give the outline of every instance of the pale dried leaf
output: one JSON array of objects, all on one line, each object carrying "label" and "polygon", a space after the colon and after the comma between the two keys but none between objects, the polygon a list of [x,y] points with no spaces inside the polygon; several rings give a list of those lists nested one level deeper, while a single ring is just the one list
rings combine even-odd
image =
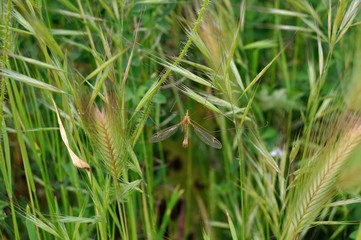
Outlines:
[{"label": "pale dried leaf", "polygon": [[88,171],[90,170],[90,167],[88,163],[80,159],[72,150],[69,145],[69,144],[64,127],[61,120],[57,107],[53,99],[53,102],[57,116],[61,137],[70,155],[74,166],[75,166],[78,168],[84,169]]}]

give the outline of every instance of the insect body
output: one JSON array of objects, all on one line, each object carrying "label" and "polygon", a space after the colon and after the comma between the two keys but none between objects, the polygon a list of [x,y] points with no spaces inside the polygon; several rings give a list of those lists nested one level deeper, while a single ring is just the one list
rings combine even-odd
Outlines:
[{"label": "insect body", "polygon": [[151,142],[157,142],[162,141],[168,138],[174,134],[181,125],[182,125],[184,132],[183,148],[187,148],[188,146],[188,133],[189,125],[191,125],[194,129],[197,136],[205,143],[212,147],[217,149],[221,149],[222,145],[220,141],[204,130],[192,123],[187,109],[186,114],[181,122],[162,130],[154,134],[151,139]]}]

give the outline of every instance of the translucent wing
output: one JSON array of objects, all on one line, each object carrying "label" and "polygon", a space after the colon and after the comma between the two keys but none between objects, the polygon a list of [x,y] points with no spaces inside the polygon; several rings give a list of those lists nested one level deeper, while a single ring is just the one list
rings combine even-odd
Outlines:
[{"label": "translucent wing", "polygon": [[222,147],[222,145],[220,141],[210,134],[198,127],[193,124],[192,125],[194,128],[196,135],[205,143],[212,147],[217,149],[221,149]]},{"label": "translucent wing", "polygon": [[171,126],[156,133],[151,137],[151,141],[152,143],[162,141],[168,138],[174,134],[177,130],[181,123],[178,123],[178,124]]}]

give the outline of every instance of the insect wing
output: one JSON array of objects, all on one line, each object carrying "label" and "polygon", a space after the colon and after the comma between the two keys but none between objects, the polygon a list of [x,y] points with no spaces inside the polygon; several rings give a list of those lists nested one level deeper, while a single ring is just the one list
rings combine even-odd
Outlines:
[{"label": "insect wing", "polygon": [[205,143],[212,147],[217,149],[221,149],[222,147],[222,145],[220,141],[210,134],[198,127],[192,124],[192,125],[194,128],[196,135]]},{"label": "insect wing", "polygon": [[174,125],[160,131],[156,133],[151,137],[151,141],[152,143],[162,141],[168,138],[174,134],[177,130],[180,124],[181,123]]}]

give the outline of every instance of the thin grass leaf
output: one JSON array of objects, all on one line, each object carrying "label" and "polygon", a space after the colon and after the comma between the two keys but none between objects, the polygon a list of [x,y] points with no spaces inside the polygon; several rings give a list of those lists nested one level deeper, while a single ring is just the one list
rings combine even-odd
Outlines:
[{"label": "thin grass leaf", "polygon": [[157,239],[162,239],[163,237],[170,220],[171,212],[174,207],[182,195],[184,191],[182,190],[177,186],[173,191],[171,196],[167,203],[167,205],[164,216],[163,216],[159,230],[157,232]]},{"label": "thin grass leaf", "polygon": [[84,82],[87,81],[96,75],[100,72],[108,67],[122,55],[128,49],[124,49],[124,50],[120,52],[105,62],[99,66],[84,79]]},{"label": "thin grass leaf", "polygon": [[329,43],[331,42],[332,26],[332,5],[331,1],[329,1],[328,10],[327,26],[328,42]]},{"label": "thin grass leaf", "polygon": [[41,61],[34,59],[11,53],[8,53],[7,55],[16,59],[19,60],[32,64],[38,66],[42,68],[45,68],[54,70],[64,72],[64,70],[58,67]]},{"label": "thin grass leaf", "polygon": [[137,3],[135,4],[140,4],[138,5],[144,4],[148,4],[152,5],[157,4],[169,4],[169,0],[140,0],[135,2]]},{"label": "thin grass leaf", "polygon": [[100,93],[100,91],[102,88],[106,80],[108,79],[109,75],[108,75],[111,70],[111,66],[108,66],[99,76],[98,74],[96,82],[94,86],[92,85],[88,82],[88,85],[93,89],[92,94],[89,100],[88,105],[89,106],[93,105],[94,102],[97,96],[99,96],[105,103],[106,101],[106,97]]},{"label": "thin grass leaf", "polygon": [[239,70],[234,61],[232,61],[231,64],[230,68],[234,75],[235,79],[235,81],[243,92],[244,90],[244,84],[240,73]]},{"label": "thin grass leaf", "polygon": [[[280,173],[281,173],[281,171],[277,163],[266,148],[266,147],[263,141],[261,141],[259,136],[256,135],[254,138],[254,142],[255,141],[253,145],[263,157],[263,161],[264,159],[268,165],[277,172]],[[244,121],[245,121],[249,111],[250,111],[250,109],[256,93],[256,88],[247,104],[247,106],[243,115],[242,116],[239,126],[243,126]],[[258,132],[255,133],[258,134]]]},{"label": "thin grass leaf", "polygon": [[217,113],[222,114],[222,112],[215,106],[211,103],[205,98],[195,92],[186,86],[182,86],[181,88],[180,86],[180,90],[189,97],[206,107],[211,110]]},{"label": "thin grass leaf", "polygon": [[213,84],[206,80],[196,75],[188,70],[183,68],[179,66],[175,66],[168,63],[163,63],[163,67],[164,66],[169,69],[195,82],[205,86],[215,88],[215,87]]},{"label": "thin grass leaf", "polygon": [[[153,84],[138,104],[132,116],[132,119],[143,107],[144,106],[148,103],[148,109],[150,105],[150,102],[153,98],[156,92],[164,82],[167,78],[171,72],[170,68],[169,70],[165,72],[163,76],[157,82],[153,83]],[[193,28],[191,33],[193,33],[197,32],[202,20],[207,7],[209,2],[209,0],[204,0]],[[192,40],[193,39],[189,38],[184,47],[182,51],[172,65],[177,66],[180,62],[186,55],[192,43]]]},{"label": "thin grass leaf", "polygon": [[[32,33],[26,30],[13,27],[9,27],[10,32],[15,33],[19,33],[17,34],[29,36],[33,35]],[[0,24],[0,29],[5,29],[5,26]]]},{"label": "thin grass leaf", "polygon": [[205,73],[209,73],[210,76],[212,76],[216,74],[216,72],[211,68],[207,66],[200,63],[194,62],[186,59],[182,59],[181,62],[186,64]]},{"label": "thin grass leaf", "polygon": [[231,235],[233,240],[237,240],[238,238],[236,232],[235,227],[231,218],[228,212],[228,210],[226,213],[228,221],[229,228],[231,232]]},{"label": "thin grass leaf", "polygon": [[266,40],[261,40],[254,42],[251,43],[244,46],[243,45],[243,49],[248,50],[253,49],[257,49],[272,48],[277,46],[276,42],[272,40],[268,39],[264,39]]},{"label": "thin grass leaf", "polygon": [[70,216],[62,216],[56,217],[56,221],[63,223],[73,223],[82,224],[86,224],[90,223],[91,224],[95,224],[101,221],[101,216],[98,215],[91,218],[84,217]]},{"label": "thin grass leaf", "polygon": [[208,48],[206,44],[202,39],[200,35],[196,32],[191,32],[190,29],[186,29],[186,33],[189,38],[192,39],[193,43],[206,59],[210,60],[212,59],[212,55],[209,48]]},{"label": "thin grass leaf", "polygon": [[299,153],[301,145],[301,141],[299,140],[295,140],[290,153],[289,156],[290,163],[292,163],[296,158]]},{"label": "thin grass leaf", "polygon": [[358,0],[353,0],[350,5],[348,9],[344,15],[342,21],[340,25],[338,37],[337,36],[336,42],[339,42],[344,35],[349,29],[352,25],[353,21],[357,16],[357,14],[360,8],[361,2]]},{"label": "thin grass leaf", "polygon": [[135,180],[131,182],[124,182],[120,183],[121,191],[121,195],[122,199],[127,200],[129,196],[129,194],[133,193],[134,190],[141,192],[143,191],[139,188],[139,186],[143,180],[139,179],[140,180]]},{"label": "thin grass leaf", "polygon": [[[241,22],[239,22],[237,26],[237,29],[234,31],[232,40],[231,45],[229,51],[229,55],[226,59],[225,65],[223,71],[227,73],[228,73],[233,61],[233,58],[235,54],[235,52],[239,43],[239,34],[241,27]],[[224,82],[224,87],[225,91],[224,91],[228,99],[226,99],[232,103],[233,103],[233,93],[232,89],[233,83],[228,75],[226,75],[223,80]]]},{"label": "thin grass leaf", "polygon": [[349,7],[344,15],[344,16],[340,25],[341,32],[347,31],[347,27],[346,26],[350,24],[355,17],[357,16],[357,11],[358,13],[361,2],[360,0],[354,0],[350,3]]},{"label": "thin grass leaf", "polygon": [[318,34],[316,35],[319,35],[322,40],[326,42],[327,40],[327,38],[321,30],[315,23],[308,20],[309,19],[302,18],[302,21],[316,33]]},{"label": "thin grass leaf", "polygon": [[34,30],[30,23],[17,11],[13,11],[12,14],[13,18],[29,32],[33,35],[34,35]]},{"label": "thin grass leaf", "polygon": [[[222,114],[222,115],[227,116],[233,115],[230,113],[236,113],[238,117],[242,117],[241,113],[244,113],[245,109],[246,108],[240,108],[225,100],[221,98],[203,92],[199,92],[199,94],[205,98],[208,101],[213,104],[217,106],[226,108],[230,110],[230,112]],[[245,118],[248,120],[250,120],[249,116]]]},{"label": "thin grass leaf", "polygon": [[51,32],[51,30],[46,27],[44,22],[38,19],[32,19],[31,25],[32,25],[34,32],[34,36],[38,38],[40,40],[39,42],[45,41],[44,42],[47,48],[50,48],[53,53],[61,57],[62,58],[64,58],[64,54],[61,47],[59,45],[54,38],[54,36]]},{"label": "thin grass leaf", "polygon": [[209,233],[208,235],[206,231],[203,227],[202,229],[202,234],[203,240],[211,240],[210,235],[209,237]]},{"label": "thin grass leaf", "polygon": [[[36,230],[35,225],[33,222],[27,219],[26,218],[25,223],[27,231],[27,235],[30,240],[36,240],[38,239]],[[27,206],[26,209],[26,214],[27,214],[31,215],[31,211],[29,206]]]},{"label": "thin grass leaf", "polygon": [[266,147],[262,142],[257,139],[256,139],[254,143],[253,141],[253,145],[257,150],[260,155],[263,156],[263,160],[265,160],[268,165],[277,172],[279,173],[281,172],[279,167],[276,162],[270,154]]},{"label": "thin grass leaf", "polygon": [[284,51],[289,45],[293,39],[293,37],[277,54],[265,67],[261,70],[251,82],[246,88],[242,94],[238,99],[239,102],[240,100],[244,94],[248,92],[253,86],[253,85],[257,83],[258,81],[276,60]]},{"label": "thin grass leaf", "polygon": [[310,88],[310,95],[311,95],[310,99],[314,99],[316,95],[317,91],[316,86],[317,88],[316,79],[316,72],[315,65],[311,57],[308,61],[308,76]]},{"label": "thin grass leaf", "polygon": [[359,224],[358,231],[356,239],[359,240],[361,239],[361,221]]},{"label": "thin grass leaf", "polygon": [[311,225],[315,226],[322,225],[356,225],[360,223],[360,221],[356,221],[358,220],[354,221],[316,221],[311,223]]},{"label": "thin grass leaf", "polygon": [[[27,204],[26,211],[26,217],[25,215],[26,221],[30,221],[26,224],[33,224],[37,227],[51,234],[56,237],[61,238],[61,237],[57,231],[56,227],[48,220],[46,221],[42,220],[31,213],[30,208]],[[30,231],[32,231],[31,229]]]},{"label": "thin grass leaf", "polygon": [[72,46],[74,46],[87,52],[91,53],[91,48],[90,48],[79,42],[71,40],[72,39],[63,39],[64,42],[70,44]]},{"label": "thin grass leaf", "polygon": [[128,142],[125,142],[124,144],[126,147],[128,155],[129,155],[130,161],[127,162],[127,164],[128,168],[137,173],[138,173],[138,175],[142,177],[142,172],[141,167],[140,167],[138,158],[136,154]]},{"label": "thin grass leaf", "polygon": [[319,63],[319,75],[321,76],[323,74],[324,68],[324,57],[322,45],[320,36],[318,34],[317,36],[317,45],[318,49]]},{"label": "thin grass leaf", "polygon": [[291,25],[280,24],[276,25],[272,24],[263,24],[265,25],[261,25],[265,28],[273,29],[278,30],[282,30],[296,32],[302,32],[309,33],[314,32],[313,30],[306,27],[302,27]]},{"label": "thin grass leaf", "polygon": [[210,226],[218,228],[225,229],[229,230],[230,228],[229,229],[229,224],[225,222],[215,221],[211,221],[209,222]]},{"label": "thin grass leaf", "polygon": [[[296,1],[292,0],[291,3],[302,9],[302,11],[306,12],[317,24],[321,24],[321,22],[320,17],[318,13],[310,3],[306,1]],[[303,17],[306,18],[307,16]]]},{"label": "thin grass leaf", "polygon": [[15,72],[10,70],[0,69],[0,76],[2,76],[21,82],[25,83],[32,86],[50,91],[54,92],[63,93],[65,92],[49,84],[45,83],[41,81],[22,74]]},{"label": "thin grass leaf", "polygon": [[[82,19],[82,15],[76,12],[74,12],[62,9],[52,9],[52,8],[48,10],[51,12],[58,13],[64,16],[67,16]],[[89,15],[85,14],[86,19],[91,19],[89,20],[97,21],[101,22],[105,20],[104,19],[96,17]],[[76,7],[74,7],[75,9],[78,10]]]},{"label": "thin grass leaf", "polygon": [[297,18],[307,17],[307,15],[302,13],[288,10],[282,9],[271,8],[261,7],[254,7],[253,9],[261,13],[267,13],[277,15],[286,16],[299,17]]},{"label": "thin grass leaf", "polygon": [[87,33],[83,31],[79,31],[63,29],[51,29],[51,33],[55,36],[83,36],[87,34]]},{"label": "thin grass leaf", "polygon": [[361,198],[354,198],[350,199],[340,201],[334,202],[333,202],[327,205],[330,207],[343,206],[351,204],[360,203],[361,203]]}]

